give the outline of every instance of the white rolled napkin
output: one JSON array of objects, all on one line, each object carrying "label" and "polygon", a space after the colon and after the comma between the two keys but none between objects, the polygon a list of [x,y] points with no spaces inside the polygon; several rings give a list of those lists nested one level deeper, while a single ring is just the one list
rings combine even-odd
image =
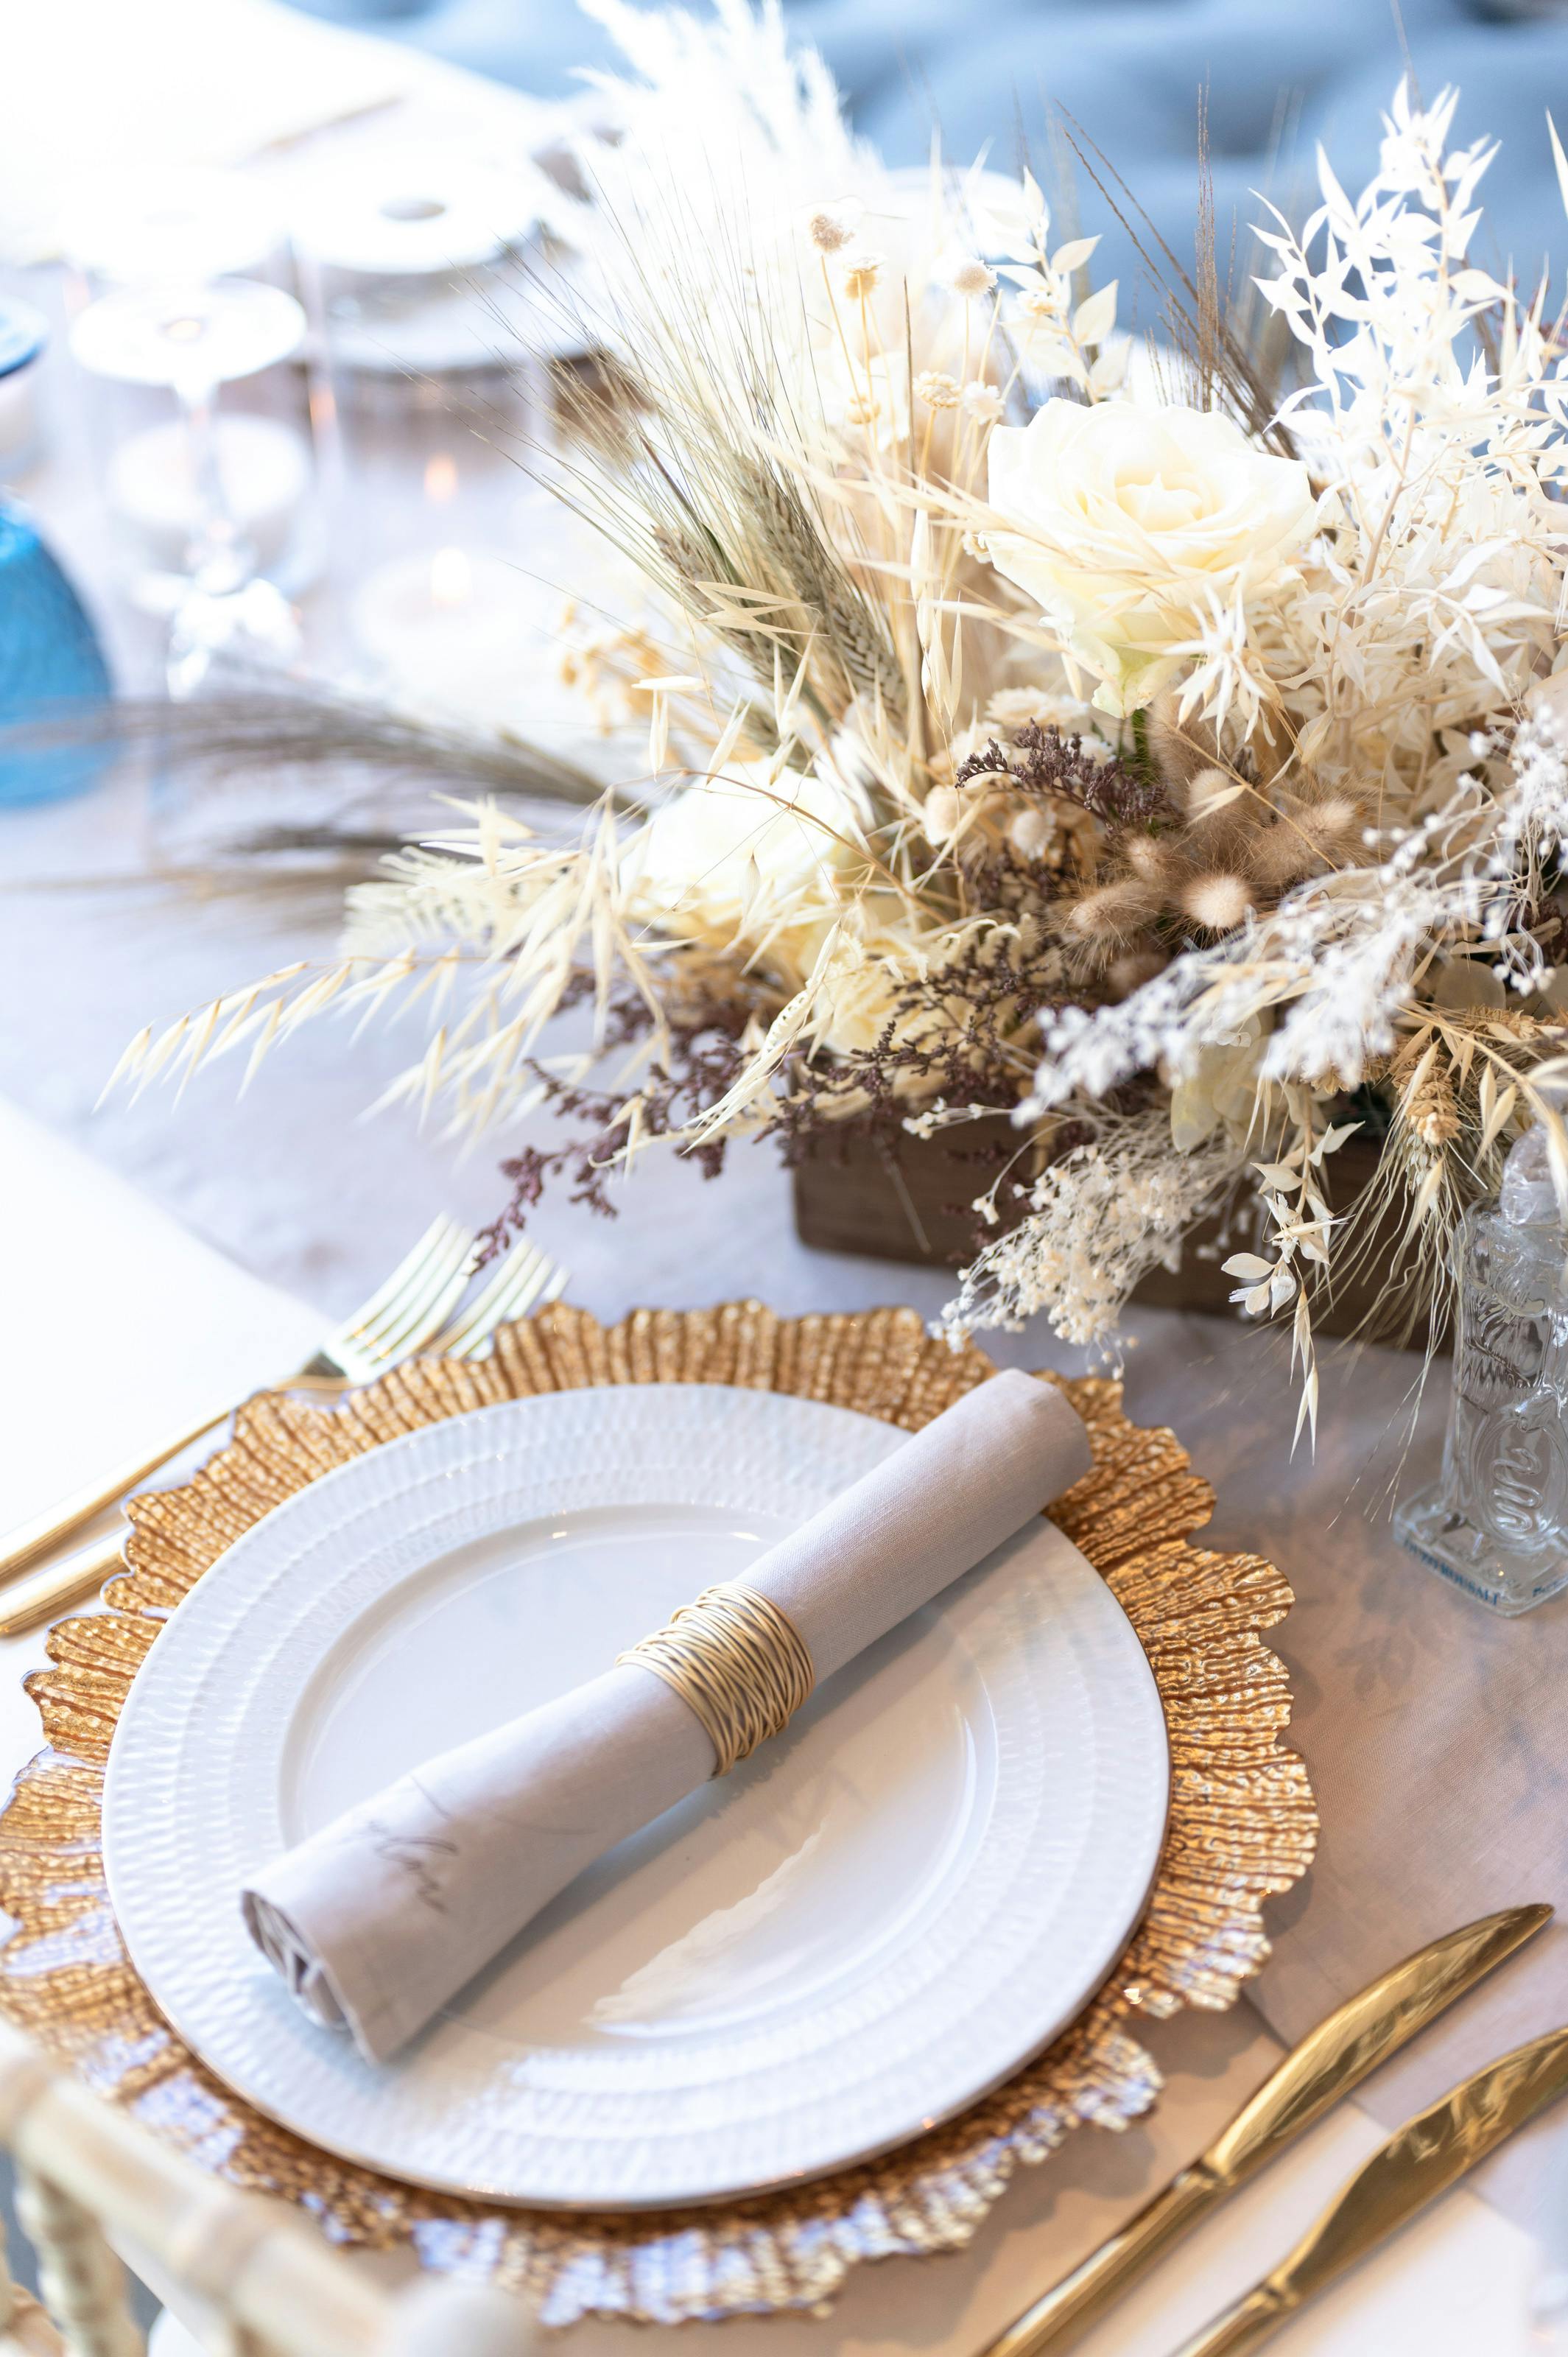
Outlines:
[{"label": "white rolled napkin", "polygon": [[[544,1706],[430,1760],[265,1866],[242,1894],[249,1932],[305,2008],[322,2024],[348,2027],[368,2060],[392,2056],[585,1867],[710,1779],[718,1761],[714,1743],[692,1708],[658,1674],[627,1660]],[[1014,1370],[980,1384],[767,1553],[736,1583],[769,1599],[804,1641],[820,1684],[992,1552],[1088,1470],[1091,1456],[1082,1423],[1057,1388]]]}]

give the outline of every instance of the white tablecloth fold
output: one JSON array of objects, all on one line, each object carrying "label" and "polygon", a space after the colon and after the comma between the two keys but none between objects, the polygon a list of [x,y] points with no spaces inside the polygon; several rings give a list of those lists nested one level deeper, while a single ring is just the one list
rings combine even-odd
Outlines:
[{"label": "white tablecloth fold", "polygon": [[[296,1997],[321,2022],[347,2026],[370,2061],[390,2057],[587,1865],[695,1789],[714,1772],[714,1747],[688,1704],[648,1668],[626,1662],[492,1732],[439,1756],[260,1868],[242,1898],[249,1930]],[[972,1391],[757,1561],[742,1581],[786,1614],[809,1648],[819,1684],[980,1561],[1089,1470],[1090,1448],[1082,1423],[1056,1388],[1013,1370]]]}]

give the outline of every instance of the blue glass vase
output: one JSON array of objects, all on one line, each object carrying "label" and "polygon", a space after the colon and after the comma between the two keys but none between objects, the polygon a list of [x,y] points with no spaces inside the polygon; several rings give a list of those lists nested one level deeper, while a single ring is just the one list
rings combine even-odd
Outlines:
[{"label": "blue glass vase", "polygon": [[[113,754],[102,728],[102,710],[112,694],[109,672],[96,632],[73,587],[23,508],[0,496],[0,807],[42,802],[82,791],[96,780]],[[8,743],[6,731],[32,721],[67,729],[73,707],[92,721],[81,742],[35,747]]]}]

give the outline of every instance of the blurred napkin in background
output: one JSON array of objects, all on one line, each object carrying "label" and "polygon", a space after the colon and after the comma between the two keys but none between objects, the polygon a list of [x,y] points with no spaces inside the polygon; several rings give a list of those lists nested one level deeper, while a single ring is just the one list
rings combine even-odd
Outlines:
[{"label": "blurred napkin in background", "polygon": [[0,17],[5,58],[5,134],[0,142],[0,263],[19,266],[56,259],[58,223],[83,175],[176,165],[228,166],[247,162],[265,148],[396,100],[429,70],[422,61],[386,43],[317,23],[274,0],[66,0],[57,6],[32,7],[12,0]]}]

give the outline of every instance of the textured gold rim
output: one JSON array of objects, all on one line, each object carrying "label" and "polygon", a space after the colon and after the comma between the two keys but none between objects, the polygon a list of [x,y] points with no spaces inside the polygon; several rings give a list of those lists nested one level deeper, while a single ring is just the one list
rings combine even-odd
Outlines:
[{"label": "textured gold rim", "polygon": [[22,1773],[0,1823],[0,1902],[16,1924],[0,1956],[0,2009],[93,2086],[234,2183],[298,2201],[338,2240],[377,2247],[411,2244],[424,2266],[483,2274],[531,2292],[556,2325],[594,2313],[656,2322],[822,2307],[859,2261],[949,2251],[968,2241],[1018,2166],[1039,2162],[1081,2123],[1123,2127],[1156,2099],[1159,2073],[1129,2026],[1138,2016],[1229,2007],[1268,1953],[1262,1902],[1292,1886],[1310,1864],[1318,1821],[1303,1762],[1281,1743],[1292,1700],[1283,1667],[1262,1641],[1293,1601],[1281,1574],[1260,1557],[1202,1552],[1187,1543],[1210,1515],[1213,1496],[1169,1431],[1133,1426],[1112,1382],[1064,1382],[1091,1436],[1094,1468],[1058,1505],[1057,1520],[1111,1585],[1145,1647],[1165,1708],[1173,1770],[1171,1824],[1142,1926],[1093,2005],[1053,2047],[970,2111],[891,2155],[810,2185],[717,2209],[638,2216],[535,2214],[437,2197],[333,2159],[262,2118],[209,2075],[173,2035],[128,1962],[107,1901],[99,1843],[102,1774],[119,1708],[166,1616],[231,1542],[273,1506],[331,1468],[397,1435],[492,1401],[601,1383],[704,1380],[788,1392],[855,1408],[914,1430],[993,1371],[978,1351],[952,1353],[908,1309],[783,1319],[750,1301],[703,1312],[638,1312],[612,1329],[561,1304],[504,1330],[483,1363],[415,1362],[333,1408],[265,1394],[240,1411],[233,1436],[187,1484],[133,1501],[126,1569],[107,1584],[101,1609],[58,1623],[48,1640],[51,1665],[27,1679],[49,1747]]}]

